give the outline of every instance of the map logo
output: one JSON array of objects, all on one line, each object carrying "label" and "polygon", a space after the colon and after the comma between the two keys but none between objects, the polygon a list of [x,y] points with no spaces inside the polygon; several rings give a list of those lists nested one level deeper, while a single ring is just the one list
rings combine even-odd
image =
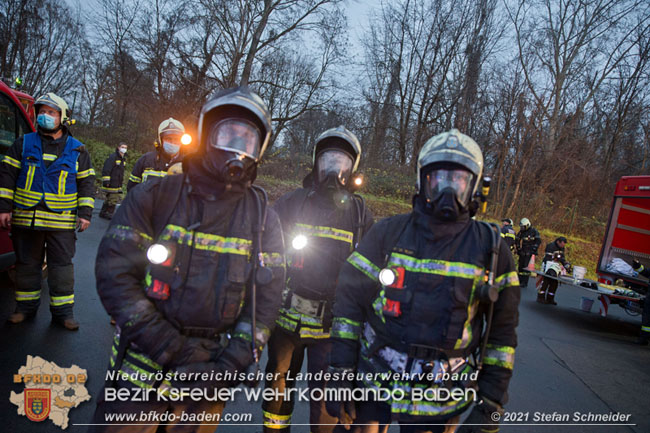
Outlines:
[{"label": "map logo", "polygon": [[44,421],[48,416],[50,412],[51,393],[51,389],[25,389],[24,395],[25,413],[28,419],[32,421],[39,422]]},{"label": "map logo", "polygon": [[41,422],[49,419],[53,424],[64,430],[69,426],[69,412],[91,398],[85,386],[88,379],[87,371],[74,364],[69,367],[61,367],[55,363],[46,360],[38,356],[32,356],[28,355],[25,364],[19,368],[18,372],[12,376],[14,385],[22,384],[24,388],[22,392],[11,391],[9,401],[17,407],[17,415],[27,417],[30,421]]}]

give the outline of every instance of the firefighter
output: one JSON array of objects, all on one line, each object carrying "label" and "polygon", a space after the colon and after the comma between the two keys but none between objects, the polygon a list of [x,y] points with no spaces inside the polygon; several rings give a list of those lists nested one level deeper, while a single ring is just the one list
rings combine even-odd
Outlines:
[{"label": "firefighter", "polygon": [[[468,409],[473,397],[470,388],[478,386],[476,405],[466,421],[476,426],[463,426],[460,431],[499,431],[494,412],[502,413],[513,368],[520,291],[513,258],[500,236],[497,228],[471,218],[478,206],[475,196],[483,170],[483,157],[479,147],[471,138],[454,129],[430,138],[419,153],[417,167],[417,192],[412,213],[387,218],[374,225],[342,267],[337,287],[333,323],[329,391],[334,392],[359,387],[382,389],[394,397],[388,401],[343,402],[334,400],[327,402],[328,413],[339,417],[340,431],[356,421],[353,431],[385,431],[380,426],[400,421],[402,431],[441,431],[453,428],[461,413]],[[427,398],[411,400],[411,390],[457,388],[468,392],[467,396],[448,400]],[[467,374],[456,382],[441,372]],[[478,384],[470,380],[474,371],[478,371]],[[484,344],[486,349],[477,357],[477,349]],[[377,380],[382,374],[391,376]]]},{"label": "firefighter", "polygon": [[157,139],[154,143],[155,149],[143,155],[137,160],[135,164],[127,185],[127,193],[138,184],[143,183],[149,178],[160,177],[167,176],[169,168],[181,160],[181,139],[185,131],[184,125],[179,121],[170,117],[170,118],[161,122],[158,128],[158,134]]},{"label": "firefighter", "polygon": [[517,254],[519,255],[518,266],[519,279],[521,287],[526,288],[531,273],[528,269],[531,259],[534,263],[534,256],[537,255],[538,249],[541,243],[541,238],[539,233],[531,224],[528,218],[522,218],[520,222],[520,231],[516,234],[515,242]]},{"label": "firefighter", "polygon": [[501,236],[504,240],[510,249],[514,256],[516,250],[515,243],[516,233],[513,227],[513,222],[510,218],[506,218],[501,220],[502,224],[501,229]]},{"label": "firefighter", "polygon": [[69,330],[76,330],[80,327],[73,314],[74,298],[74,273],[72,259],[75,253],[75,227],[79,231],[86,230],[90,224],[94,201],[94,173],[89,154],[82,143],[73,137],[67,126],[72,123],[68,106],[65,101],[54,93],[47,93],[36,100],[34,105],[37,116],[37,131],[18,138],[4,156],[0,171],[0,226],[11,229],[12,238],[16,259],[15,271],[16,287],[16,310],[9,318],[10,323],[19,323],[34,317],[40,304],[42,271],[45,254],[47,258],[50,307],[53,322]]},{"label": "firefighter", "polygon": [[[282,392],[286,389],[295,387],[295,381],[286,378],[289,371],[295,378],[295,373],[300,371],[306,351],[308,359],[308,371],[314,373],[327,370],[331,345],[329,337],[336,281],[340,268],[374,220],[361,197],[353,193],[354,186],[353,177],[361,159],[361,148],[357,137],[343,126],[324,131],[316,141],[312,157],[313,169],[303,180],[303,187],[282,196],[274,206],[282,222],[288,260],[287,288],[275,331],[269,342],[269,360],[265,371],[276,379],[266,381],[266,386],[275,388]],[[289,432],[294,401],[279,399],[263,401],[264,430]],[[327,415],[323,401],[313,400],[310,404],[311,432],[328,432],[333,430],[337,420]],[[309,381],[309,389],[325,387],[323,381]]]},{"label": "firefighter", "polygon": [[[553,241],[547,244],[545,248],[545,255],[542,264],[542,271],[552,276],[557,277],[566,272],[570,272],[571,268],[570,264],[565,257],[565,248],[567,241],[566,237],[560,236]],[[558,285],[558,281],[552,278],[544,277],[542,284],[538,291],[537,302],[545,304],[558,305],[554,300]]]},{"label": "firefighter", "polygon": [[[636,341],[636,344],[643,345],[647,345],[650,340],[650,300],[647,299],[650,294],[650,289],[646,292],[646,299],[645,297],[642,313],[642,324],[639,337]],[[637,271],[641,275],[649,279],[650,279],[650,268],[646,268],[636,259],[634,259],[632,265],[633,269]],[[647,286],[650,288],[650,282]]]},{"label": "firefighter", "polygon": [[116,149],[105,161],[102,171],[102,188],[106,195],[106,198],[99,215],[102,218],[111,219],[117,204],[121,201],[125,166],[126,162],[126,155],[128,147],[126,143],[121,142]]},{"label": "firefighter", "polygon": [[[117,323],[109,369],[121,375],[105,384],[105,389],[155,389],[162,395],[168,395],[170,388],[189,387],[211,396],[215,388],[236,386],[251,366],[255,366],[277,317],[285,276],[282,232],[277,214],[266,206],[265,192],[253,184],[258,164],[271,138],[271,116],[261,99],[244,87],[222,90],[202,107],[200,117],[198,153],[184,160],[183,174],[151,180],[131,191],[117,211],[99,247],[96,262],[97,289],[104,307]],[[213,418],[222,411],[226,401],[186,398],[181,401],[153,399],[147,402],[110,401],[99,398],[94,420],[105,425],[107,413],[164,413],[168,411],[194,416],[205,412]],[[144,426],[97,425],[92,431],[117,432],[186,431],[213,432],[214,426],[176,425],[153,428]],[[205,373],[207,378],[194,382],[166,376],[161,373]]]}]

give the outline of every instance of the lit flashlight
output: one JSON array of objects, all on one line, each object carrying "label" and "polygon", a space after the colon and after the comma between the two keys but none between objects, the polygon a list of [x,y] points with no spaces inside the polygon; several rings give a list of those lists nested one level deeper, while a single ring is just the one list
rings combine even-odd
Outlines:
[{"label": "lit flashlight", "polygon": [[361,176],[357,176],[354,180],[354,184],[358,187],[362,185],[363,183],[363,177]]},{"label": "lit flashlight", "polygon": [[159,265],[163,263],[168,259],[170,255],[170,251],[164,245],[158,244],[153,244],[148,248],[147,253],[147,257],[150,262],[155,265]]},{"label": "lit flashlight", "polygon": [[389,268],[385,268],[380,270],[379,275],[379,279],[380,283],[384,286],[390,286],[394,284],[397,278],[397,274],[395,270]]},{"label": "lit flashlight", "polygon": [[307,242],[307,237],[303,235],[296,235],[292,241],[292,247],[296,250],[301,250],[307,245],[308,241]]},{"label": "lit flashlight", "polygon": [[184,133],[181,138],[181,143],[184,145],[188,145],[192,142],[192,138],[190,134]]}]

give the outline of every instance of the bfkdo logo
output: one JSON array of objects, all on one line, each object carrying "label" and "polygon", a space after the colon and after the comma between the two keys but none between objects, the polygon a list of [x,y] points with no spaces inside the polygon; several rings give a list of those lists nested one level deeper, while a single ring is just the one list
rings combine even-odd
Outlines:
[{"label": "bfkdo logo", "polygon": [[24,400],[25,416],[32,421],[38,422],[43,421],[47,418],[50,412],[51,404],[51,389],[25,389],[24,394]]}]

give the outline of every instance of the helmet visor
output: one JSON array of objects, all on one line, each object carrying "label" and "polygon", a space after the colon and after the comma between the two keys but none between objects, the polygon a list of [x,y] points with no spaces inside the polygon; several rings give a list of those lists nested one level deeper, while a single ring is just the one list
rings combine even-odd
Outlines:
[{"label": "helmet visor", "polygon": [[329,149],[320,153],[317,160],[318,172],[318,180],[322,182],[333,172],[342,185],[346,185],[347,182],[352,172],[353,160],[347,153],[333,149]]},{"label": "helmet visor", "polygon": [[212,126],[207,141],[207,146],[219,149],[226,150],[243,154],[257,161],[259,155],[261,143],[261,137],[260,132],[256,125],[249,121],[242,119],[225,119]]},{"label": "helmet visor", "polygon": [[426,176],[425,181],[425,192],[426,198],[431,202],[439,193],[447,188],[452,188],[460,204],[466,205],[469,201],[474,181],[475,175],[467,170],[461,169],[448,170],[446,169],[431,170]]}]

